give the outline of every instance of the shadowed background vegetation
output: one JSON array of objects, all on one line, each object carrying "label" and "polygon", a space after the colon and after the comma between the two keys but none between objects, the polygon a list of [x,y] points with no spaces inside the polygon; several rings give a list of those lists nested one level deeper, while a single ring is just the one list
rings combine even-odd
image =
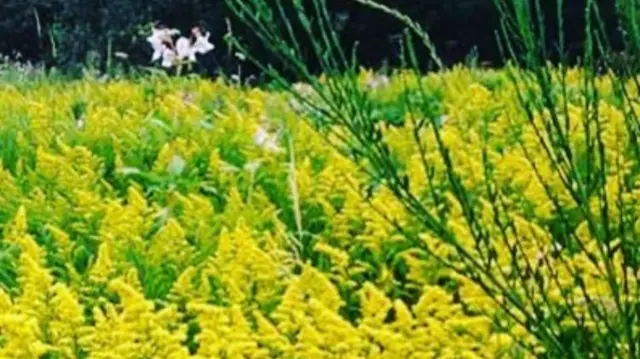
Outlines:
[{"label": "shadowed background vegetation", "polygon": [[[88,65],[102,69],[118,61],[126,65],[147,65],[151,53],[145,41],[147,25],[154,21],[159,21],[187,32],[193,24],[199,24],[212,33],[212,39],[218,49],[203,62],[203,71],[213,75],[217,69],[236,70],[237,60],[224,44],[223,37],[227,30],[227,18],[233,25],[234,34],[242,36],[249,44],[257,42],[250,34],[243,34],[243,27],[235,23],[234,15],[221,0],[2,0],[0,6],[0,54],[12,56],[20,54],[22,60],[28,60],[67,70],[76,70]],[[496,45],[495,32],[499,27],[498,16],[492,0],[387,0],[382,3],[399,10],[420,23],[431,35],[442,59],[446,65],[472,59],[483,66],[500,66],[502,57]],[[330,0],[328,4],[336,29],[340,30],[346,47],[358,41],[358,55],[361,64],[368,67],[397,66],[398,42],[403,27],[397,20],[351,1],[343,0]],[[565,1],[565,30],[567,48],[574,61],[581,50],[584,30],[584,0]],[[548,6],[548,38],[550,45],[556,42],[554,18],[556,1],[544,1],[543,6]],[[603,1],[601,6],[604,19],[613,18],[613,6],[610,1]],[[130,57],[125,61],[114,59],[115,52],[124,52]],[[612,37],[616,34],[615,21],[608,21]],[[261,50],[257,49],[253,53],[259,55]]]}]

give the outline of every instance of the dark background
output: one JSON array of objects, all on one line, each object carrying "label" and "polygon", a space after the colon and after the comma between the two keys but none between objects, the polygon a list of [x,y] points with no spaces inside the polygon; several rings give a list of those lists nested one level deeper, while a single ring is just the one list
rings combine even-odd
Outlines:
[{"label": "dark background", "polygon": [[[224,0],[0,0],[0,54],[9,55],[20,53],[23,60],[29,60],[72,71],[81,68],[90,62],[101,68],[105,67],[110,42],[112,52],[119,51],[129,54],[128,63],[147,65],[151,52],[140,26],[158,20],[187,33],[192,25],[199,24],[211,32],[216,49],[203,63],[205,72],[214,73],[216,68],[231,70],[236,67],[235,58],[230,56],[221,38],[226,32],[225,18],[233,20],[234,16],[225,5]],[[464,61],[475,46],[478,62],[487,66],[501,66],[501,56],[496,45],[495,31],[499,26],[498,16],[492,0],[387,0],[382,2],[407,14],[426,28],[437,46],[439,54],[447,65]],[[349,0],[328,0],[331,13],[343,26],[341,33],[346,45],[359,41],[359,58],[366,67],[378,67],[386,63],[397,64],[397,36],[403,28],[397,20]],[[582,43],[584,0],[565,0],[565,28],[567,47],[574,58],[579,54]],[[552,46],[556,41],[556,0],[542,0],[549,27],[548,43]],[[612,0],[602,0],[602,11],[612,35],[616,32]],[[234,33],[239,33],[251,44],[257,44],[254,37],[234,21]],[[264,49],[254,45],[254,53],[264,57]]]}]

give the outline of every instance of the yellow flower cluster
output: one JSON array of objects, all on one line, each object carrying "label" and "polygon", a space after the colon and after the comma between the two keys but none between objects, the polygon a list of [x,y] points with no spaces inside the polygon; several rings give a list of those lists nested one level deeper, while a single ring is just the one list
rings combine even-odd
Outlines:
[{"label": "yellow flower cluster", "polygon": [[[422,229],[388,189],[380,188],[365,194],[360,185],[368,181],[356,164],[325,143],[323,138],[289,109],[283,95],[193,79],[150,79],[139,82],[115,81],[103,84],[88,80],[66,84],[43,84],[25,89],[7,86],[0,88],[0,196],[0,358],[345,358],[489,358],[518,356],[519,343],[537,344],[521,326],[506,321],[499,302],[474,282],[443,267],[424,254],[423,247],[452,260],[458,254],[448,245]],[[553,208],[523,151],[532,152],[539,171],[564,203],[571,203],[514,100],[514,90],[502,74],[458,69],[424,78],[426,85],[449,84],[439,100],[448,119],[441,133],[464,185],[483,194],[482,150],[487,148],[495,167],[495,181],[520,195],[503,198],[516,217],[512,232],[501,233],[495,224],[497,216],[486,202],[480,219],[493,237],[520,242],[519,267],[515,267],[507,246],[496,246],[496,271],[513,272],[553,246],[550,232],[540,224],[551,217]],[[422,165],[425,159],[434,167],[433,182],[446,182],[445,168],[430,130],[423,129],[424,153],[412,138],[413,124],[407,120],[403,126],[385,128],[385,139],[407,165],[411,191],[420,197],[431,185]],[[622,114],[614,105],[602,105],[601,114],[607,118],[606,142],[610,163],[625,163],[625,154],[618,145],[626,140]],[[584,272],[589,295],[600,298],[611,296],[599,270],[587,257],[565,254],[571,268]],[[443,193],[452,232],[471,254],[479,257],[460,209],[448,193]],[[539,265],[540,276],[548,278],[557,269],[561,281],[541,283],[551,300],[561,304],[560,292],[573,287],[571,273],[561,266]],[[401,73],[374,91],[387,101],[399,95],[408,75]],[[420,231],[421,246],[400,235],[388,219]],[[575,229],[589,250],[594,250],[585,222]],[[481,134],[483,118],[491,118],[489,144]],[[266,134],[275,138],[280,151],[264,145]],[[539,289],[514,288],[519,294],[532,293],[541,301]],[[608,174],[614,178],[625,176],[625,166]],[[569,109],[569,116],[582,117],[578,105]],[[620,189],[612,185],[608,194],[615,198]],[[578,147],[585,141],[578,134],[572,138]],[[525,147],[512,143],[519,135]]]}]

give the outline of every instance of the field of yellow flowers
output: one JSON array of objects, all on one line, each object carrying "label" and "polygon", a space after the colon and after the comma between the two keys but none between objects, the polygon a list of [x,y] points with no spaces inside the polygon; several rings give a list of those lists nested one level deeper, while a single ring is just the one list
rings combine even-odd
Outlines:
[{"label": "field of yellow flowers", "polygon": [[[184,78],[129,81],[53,83],[0,87],[0,346],[0,358],[389,358],[478,358],[513,357],[513,337],[531,341],[523,329],[514,324],[507,329],[496,327],[486,314],[495,304],[477,286],[442,269],[396,231],[388,218],[410,226],[412,219],[389,191],[381,187],[370,193],[360,189],[367,179],[355,164],[340,154],[291,110],[286,95],[203,80]],[[509,85],[501,73],[457,69],[427,78],[448,81],[447,91],[438,94],[434,109],[443,116],[443,137],[455,154],[463,182],[471,189],[482,184],[481,148],[480,117],[517,112]],[[512,206],[529,210],[519,218],[520,240],[550,237],[536,220],[550,216],[552,204],[543,195],[521,150],[509,142],[519,123],[512,116],[500,115],[490,124],[496,179],[526,195],[527,202]],[[410,125],[385,128],[390,144],[406,162],[413,192],[427,190],[427,180],[419,165],[421,160],[439,161],[432,147],[423,156],[412,141]],[[379,99],[389,103],[387,117],[400,121],[405,114],[392,105],[402,81],[394,77],[376,92]],[[614,107],[602,109],[611,120],[611,137],[619,136],[620,116]],[[423,241],[446,256],[447,247],[425,234]],[[462,238],[465,230],[454,214],[450,223]],[[588,272],[590,263],[578,257],[575,263]],[[587,283],[597,290],[602,285],[595,276]],[[537,255],[537,246],[530,246],[531,258]],[[549,168],[540,171],[554,177]]]}]

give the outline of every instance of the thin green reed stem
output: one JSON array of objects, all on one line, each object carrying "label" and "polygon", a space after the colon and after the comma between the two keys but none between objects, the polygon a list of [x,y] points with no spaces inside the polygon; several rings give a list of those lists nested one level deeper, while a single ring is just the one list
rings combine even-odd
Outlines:
[{"label": "thin green reed stem", "polygon": [[435,63],[438,70],[442,70],[445,67],[441,60],[437,54],[436,48],[427,32],[417,23],[407,16],[396,10],[372,0],[353,0],[369,7],[383,12],[399,20],[410,29],[419,37],[423,44],[429,51],[431,59]]},{"label": "thin green reed stem", "polygon": [[[444,224],[444,217],[433,217],[420,200],[409,191],[409,184],[392,162],[390,151],[373,116],[373,104],[367,94],[359,89],[355,80],[355,52],[348,67],[336,34],[331,29],[324,1],[314,0],[315,15],[319,20],[320,38],[315,38],[309,19],[298,14],[323,71],[333,76],[323,85],[314,80],[295,52],[282,54],[290,48],[279,42],[281,35],[268,24],[267,44],[285,64],[290,62],[294,70],[311,82],[325,106],[318,106],[310,101],[309,106],[318,109],[323,118],[313,120],[326,126],[337,126],[348,131],[341,139],[347,146],[363,154],[370,162],[370,174],[383,180],[403,205],[431,230],[456,249],[466,270],[464,274],[481,286],[486,293],[499,293],[507,300],[501,303],[507,313],[521,312],[527,319],[525,326],[558,353],[575,351],[563,347],[555,314],[551,314],[551,323],[547,323],[540,307],[527,308],[520,298],[514,295],[511,280],[506,285],[491,270],[489,253],[491,249],[490,235],[478,219],[474,201],[461,181],[433,119],[432,119],[438,152],[445,163],[446,177],[463,211],[463,215],[476,242],[480,259],[460,245]],[[602,259],[606,267],[603,271],[618,307],[629,308],[620,305],[620,294],[623,289],[627,297],[628,280],[624,279],[623,288],[619,289],[612,260],[605,255],[611,252],[611,242],[616,234],[610,212],[612,208],[606,193],[606,155],[598,106],[600,100],[595,85],[593,47],[593,40],[587,41],[586,59],[588,67],[583,88],[585,115],[583,125],[587,139],[588,174],[584,177],[578,170],[571,142],[567,89],[566,67],[561,68],[561,97],[554,94],[556,84],[552,69],[544,63],[548,52],[543,38],[546,32],[540,0],[534,0],[532,13],[529,0],[495,0],[502,15],[501,23],[503,35],[500,44],[517,64],[524,64],[528,70],[513,71],[510,77],[515,82],[518,99],[526,114],[546,155],[592,234],[596,239],[600,258],[588,258],[596,264]],[[376,5],[372,0],[354,0],[395,16],[420,36],[430,52],[430,57],[436,57],[428,35],[403,15],[385,7]],[[613,349],[611,342],[619,334],[606,319],[597,321],[598,339],[604,347],[604,352],[611,353]],[[583,292],[588,310],[593,318],[601,317],[598,305],[590,296],[580,275],[574,273],[574,279]],[[525,258],[524,266],[519,265],[517,251],[523,251],[517,242],[513,247],[513,261],[516,268],[535,272],[534,266]],[[594,188],[601,204],[598,218],[591,212],[590,205]],[[503,240],[508,243],[507,226],[518,237],[512,220],[498,225],[503,234]],[[419,122],[412,118],[415,128],[414,137],[424,157]],[[528,288],[528,278],[513,278],[522,284],[529,302],[534,303],[535,299]],[[560,39],[564,42],[561,11],[564,1],[558,0],[557,4]],[[274,68],[265,66],[282,86],[289,85]],[[573,314],[574,320],[585,334],[589,334],[582,319]],[[487,181],[491,176],[485,147],[483,154]],[[567,217],[559,200],[553,202],[561,216]],[[493,204],[497,219],[506,208]],[[546,112],[542,126],[536,123],[536,115]],[[548,196],[553,196],[548,185],[538,172]],[[258,9],[265,10],[264,1],[252,0]],[[564,296],[566,308],[572,315],[569,296]],[[425,174],[431,179],[429,164],[423,164]],[[560,44],[560,59],[565,60],[564,45]],[[405,98],[407,108],[413,107],[412,100]],[[587,347],[596,348],[587,335]],[[564,233],[565,238],[575,238],[575,233]],[[254,18],[259,29],[263,18]],[[426,92],[419,80],[423,101]],[[487,183],[487,192],[492,193],[491,184]],[[345,71],[347,76],[339,77],[339,71]],[[290,40],[295,39],[288,28]],[[592,32],[590,24],[585,31]],[[601,323],[607,326],[606,331],[601,327]],[[626,323],[634,322],[627,317]],[[547,297],[542,298],[548,306]],[[284,13],[280,5],[281,18]],[[624,220],[619,224],[624,228]]]},{"label": "thin green reed stem", "polygon": [[[442,158],[444,159],[449,181],[453,187],[453,192],[462,208],[464,216],[477,243],[489,243],[489,239],[476,219],[475,212],[469,198],[469,195],[456,174],[449,153],[440,136],[440,131],[432,119],[432,128],[436,138],[436,142]],[[521,301],[513,295],[518,289],[510,284],[505,273],[500,270],[501,275],[505,280],[507,287],[504,287],[502,283],[490,273],[490,269],[485,270],[482,264],[477,262],[464,248],[456,244],[456,250],[464,256],[474,267],[480,273],[485,273],[491,284],[497,286],[511,305],[513,305],[529,320],[538,323],[543,321],[539,318],[540,312],[529,312]],[[561,343],[557,340],[558,334],[552,332],[552,328],[543,325],[539,329],[542,334],[542,338],[550,340],[556,347],[558,351],[565,352]],[[408,52],[414,74],[419,74],[417,60],[411,42],[407,40]],[[533,294],[527,289],[525,284],[524,288],[526,297],[535,309],[536,308],[533,298]],[[537,330],[531,330],[531,326],[524,326],[535,335],[541,335]],[[516,246],[524,253],[524,249],[520,243],[516,242]],[[533,268],[525,255],[525,261],[529,269]],[[514,258],[513,263],[519,268],[517,259]],[[420,92],[424,99],[425,92],[423,88]],[[506,243],[507,247],[512,248],[507,239]],[[481,286],[487,286],[483,282]],[[517,267],[515,271],[520,271]]]},{"label": "thin green reed stem", "polygon": [[[601,202],[603,202],[601,213],[605,221],[604,241],[599,241],[598,242],[599,247],[602,251],[604,242],[604,247],[608,247],[611,236],[608,231],[608,209],[605,195],[602,189],[607,180],[603,178],[604,168],[604,164],[603,160],[604,154],[604,148],[601,137],[601,130],[596,130],[596,138],[598,150],[598,157],[601,162],[598,171],[600,174],[600,194]],[[617,282],[615,282],[614,274],[611,269],[611,263],[608,257],[601,251],[601,255],[607,267],[607,277],[610,282],[613,293],[617,303],[619,303],[619,297],[617,289]],[[595,116],[596,126],[599,126],[597,111],[597,96],[595,101],[591,101],[588,100],[595,97],[585,92],[587,100],[587,110],[591,107],[595,108]],[[598,237],[600,237],[599,232],[593,225],[593,220],[587,212],[588,221],[592,232]],[[587,76],[587,80],[591,79],[591,83],[587,84],[587,90],[590,86],[591,90],[596,87],[592,84],[594,76]],[[590,65],[593,63],[588,47],[587,50],[587,59]],[[583,197],[584,201],[577,201],[582,203],[581,208],[585,206],[587,197]],[[589,124],[585,128],[590,129]],[[587,42],[588,46],[590,44],[589,40]],[[592,102],[596,105],[591,106]],[[578,178],[580,177],[574,177],[574,180]],[[590,75],[589,71],[586,75]]]},{"label": "thin green reed stem", "polygon": [[[470,224],[472,232],[477,241],[481,237],[475,229],[475,221],[473,217],[473,210],[471,210],[466,196],[460,197],[461,189],[466,193],[463,188],[460,187],[460,183],[456,180],[457,176],[452,175],[452,166],[447,152],[444,148],[442,141],[438,141],[438,146],[445,161],[451,182],[454,184],[454,193],[457,196],[460,203],[465,209],[465,216]],[[415,56],[415,51],[411,48],[412,44],[411,41],[407,41],[409,48],[408,52],[414,69],[414,73],[418,73],[416,66],[417,66],[417,59]],[[436,133],[436,138],[439,139],[439,132],[434,121],[432,119],[431,123]],[[419,91],[423,98],[426,93],[425,89],[421,87],[422,85],[420,81],[421,92]],[[507,278],[504,272],[500,271],[503,278]],[[515,287],[510,287],[509,290],[511,292],[515,291]],[[527,316],[530,315],[526,311],[523,314]],[[513,299],[514,298],[508,295],[505,297]],[[419,136],[417,141],[421,142]],[[513,303],[518,307],[518,303]],[[462,249],[458,248],[459,252]],[[530,295],[527,296],[531,299]],[[458,186],[455,185],[458,182]],[[482,273],[482,268],[480,270]]]},{"label": "thin green reed stem", "polygon": [[[620,285],[617,280],[613,266],[612,258],[606,254],[612,253],[611,244],[613,237],[611,230],[609,214],[610,212],[610,205],[606,190],[607,179],[605,170],[606,166],[605,149],[604,142],[602,138],[602,126],[598,110],[598,94],[595,88],[595,80],[591,76],[589,85],[595,98],[594,105],[594,115],[596,126],[596,136],[600,162],[601,173],[600,200],[601,215],[603,219],[605,241],[601,255],[604,257],[607,268],[608,279],[613,293],[616,306],[619,313],[627,313],[626,309],[622,302]],[[630,347],[629,349],[634,352],[633,336],[632,329],[629,325],[625,325],[624,331],[627,338],[627,343]],[[587,26],[590,26],[591,16],[587,17]],[[594,7],[596,5],[590,0],[588,6]],[[592,46],[593,41],[589,38],[588,46]],[[591,11],[587,11],[588,16],[591,15]],[[589,32],[592,29],[588,28]]]},{"label": "thin green reed stem", "polygon": [[287,21],[288,18],[282,5],[282,0],[276,0],[276,3],[280,17],[280,19],[284,24],[286,28],[289,40],[293,45],[292,50],[294,51],[294,55],[298,58],[302,58],[302,51],[290,21]]},{"label": "thin green reed stem", "polygon": [[[638,89],[638,82],[637,77],[630,66],[625,62],[623,70],[625,75],[622,80],[614,79],[614,87],[618,89],[617,92],[621,101],[622,110],[624,113],[626,125],[630,135],[629,144],[637,158],[639,153],[638,142],[638,118],[633,105],[633,100],[626,88],[625,79],[631,75]],[[638,310],[633,308],[634,304],[629,302],[631,293],[629,286],[630,279],[625,265],[623,268],[623,288],[625,297],[623,314],[625,329],[630,347],[630,356],[637,356],[638,348],[636,337],[633,333],[633,326],[639,315]],[[633,250],[629,251],[628,248],[635,248],[634,240],[628,241],[627,238],[637,238],[634,222],[638,221],[636,217],[632,218],[629,226],[624,226],[624,204],[622,204],[622,199],[619,199],[620,217],[620,235],[623,259],[623,263],[633,262],[637,267],[637,260],[633,258]],[[607,54],[611,51],[611,47],[601,26],[598,34],[598,44],[601,54],[606,58]],[[633,294],[635,298],[640,297],[640,293],[638,287]],[[625,42],[628,51],[634,51],[628,47],[631,45],[626,37]],[[635,271],[633,281],[638,284],[638,275]],[[619,188],[627,188],[628,192],[634,189],[621,184]],[[625,232],[627,227],[631,228],[632,232],[630,236]],[[595,14],[600,20],[599,12]]]},{"label": "thin green reed stem", "polygon": [[[498,295],[502,292],[498,292],[485,284],[485,282],[477,278],[474,282],[475,282],[482,287],[492,301],[504,310],[507,315],[516,323],[527,329],[527,322],[523,321],[507,306],[505,302],[499,300]],[[405,228],[394,219],[391,218],[375,205],[368,198],[364,200],[371,206],[374,211],[394,227],[400,233],[402,233],[405,238],[419,246],[422,246],[422,242],[419,238],[415,238],[414,234],[407,232]],[[461,269],[453,263],[449,262],[433,252],[427,247],[422,248],[428,255],[446,268],[464,277],[469,277],[469,273]],[[526,350],[533,354],[535,352],[534,349],[517,337],[510,333],[508,333],[512,338],[516,342],[522,346]],[[480,313],[483,314],[495,321],[497,321],[491,314],[483,311]],[[502,327],[498,322],[495,323]]]},{"label": "thin green reed stem", "polygon": [[[542,89],[543,93],[548,93],[543,81],[547,81],[548,78],[545,73],[538,72],[537,81],[543,85]],[[532,56],[529,56],[529,62],[535,64],[535,61],[532,61]],[[546,133],[549,133],[550,128],[547,127],[545,130]],[[552,111],[553,111],[554,107],[550,106],[546,106]],[[545,147],[546,147],[544,141],[540,143]],[[542,138],[541,133],[538,133],[539,138]],[[551,102],[547,100],[547,105]],[[547,150],[548,153],[551,154],[551,151]],[[553,160],[554,156],[549,157]],[[523,18],[523,15],[520,15],[521,18]],[[531,124],[535,125],[533,122]],[[558,127],[555,128],[558,129]]]},{"label": "thin green reed stem", "polygon": [[[438,145],[440,149],[441,153],[445,160],[448,170],[450,182],[452,182],[454,186],[454,193],[463,196],[458,198],[466,214],[465,215],[471,226],[476,238],[479,238],[483,236],[478,230],[477,222],[474,217],[475,216],[465,191],[461,184],[457,175],[453,172],[453,166],[448,154],[441,139],[439,139]],[[525,317],[529,317],[530,315],[522,306],[519,300],[512,295],[513,289],[506,290],[500,283],[487,272],[483,272],[483,268],[473,257],[466,253],[466,250],[454,241],[452,242],[457,249],[468,262],[470,264],[478,270],[478,273],[483,273],[487,275],[491,283],[499,288],[505,297],[508,298],[512,305],[518,308]],[[486,289],[488,288],[484,282],[480,280],[483,283],[478,283]],[[550,334],[549,338],[553,341],[554,336]],[[439,138],[439,133],[436,133],[436,137]],[[558,348],[562,349],[558,342]]]},{"label": "thin green reed stem", "polygon": [[298,232],[298,241],[303,241],[303,226],[299,194],[297,178],[296,171],[296,164],[295,149],[292,132],[289,129],[287,136],[287,144],[289,155],[289,164],[288,168],[289,174],[289,182],[293,203],[293,209],[296,227]]},{"label": "thin green reed stem", "polygon": [[[568,217],[566,212],[558,197],[553,192],[549,185],[546,182],[530,152],[526,147],[521,144],[521,148],[534,171],[533,171],[537,181],[543,186],[546,195],[552,202],[560,217],[566,220]],[[590,305],[593,301],[583,282],[582,281],[577,283],[578,287],[581,291],[585,298],[588,309],[594,318],[600,319],[611,332],[614,328],[609,324],[609,320],[606,314],[602,313],[597,307]],[[572,276],[573,278],[577,278],[581,275],[574,271],[571,265],[565,260],[563,256],[558,256],[561,262]],[[576,238],[575,241],[583,252],[587,251],[582,242]],[[559,288],[563,288],[563,285],[558,281],[557,283]],[[573,311],[573,305],[569,304],[569,310]],[[562,295],[568,302],[568,296]],[[576,324],[580,324],[580,320],[576,320]],[[587,328],[581,327],[583,331]],[[598,327],[601,322],[597,322]],[[557,280],[559,278],[553,277]]]}]

